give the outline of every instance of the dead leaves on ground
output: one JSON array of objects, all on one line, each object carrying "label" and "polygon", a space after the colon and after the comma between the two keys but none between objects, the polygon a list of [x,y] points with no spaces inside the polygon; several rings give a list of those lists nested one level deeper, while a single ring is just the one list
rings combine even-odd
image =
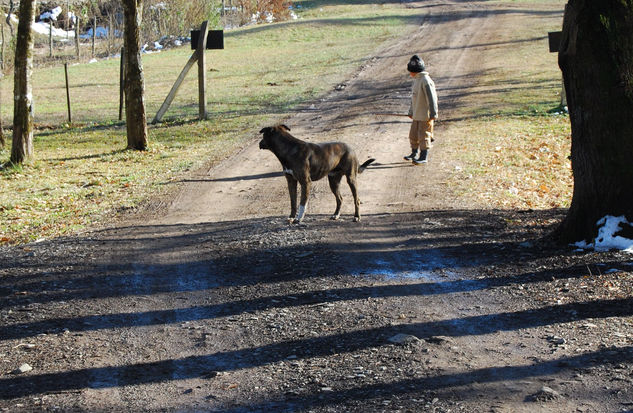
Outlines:
[{"label": "dead leaves on ground", "polygon": [[[502,119],[487,120],[476,126],[465,126],[472,132],[465,137],[467,152],[460,156],[466,165],[459,168],[455,177],[458,186],[468,185],[465,193],[473,194],[475,198],[486,206],[507,209],[547,209],[568,207],[571,199],[573,181],[569,158],[571,141],[567,119],[561,116],[554,116],[535,121],[531,118]],[[464,174],[471,179],[464,179]]]}]

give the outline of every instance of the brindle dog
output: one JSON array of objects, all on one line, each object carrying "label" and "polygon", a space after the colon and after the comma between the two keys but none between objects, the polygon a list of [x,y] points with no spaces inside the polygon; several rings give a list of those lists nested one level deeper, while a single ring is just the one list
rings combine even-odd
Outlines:
[{"label": "brindle dog", "polygon": [[[370,159],[359,166],[358,160],[352,149],[344,143],[338,142],[314,144],[297,139],[289,133],[290,129],[285,124],[261,129],[263,137],[259,144],[260,149],[267,149],[273,152],[282,164],[284,174],[287,180],[291,204],[290,221],[296,223],[300,223],[304,217],[306,206],[310,191],[312,182],[320,179],[327,175],[330,187],[336,199],[336,209],[331,219],[335,220],[339,219],[342,200],[339,188],[342,177],[345,176],[350,187],[354,200],[355,207],[354,222],[360,221],[359,202],[357,191],[356,176],[376,159]],[[301,184],[301,196],[299,210],[297,216],[297,183]]]}]

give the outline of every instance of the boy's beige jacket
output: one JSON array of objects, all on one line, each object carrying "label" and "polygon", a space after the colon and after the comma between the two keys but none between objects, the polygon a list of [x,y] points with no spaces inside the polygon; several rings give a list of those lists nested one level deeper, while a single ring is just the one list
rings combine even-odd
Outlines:
[{"label": "boy's beige jacket", "polygon": [[417,74],[413,79],[411,104],[409,110],[409,116],[412,116],[412,119],[418,121],[426,121],[437,117],[438,107],[436,89],[433,81],[427,72],[422,72]]}]

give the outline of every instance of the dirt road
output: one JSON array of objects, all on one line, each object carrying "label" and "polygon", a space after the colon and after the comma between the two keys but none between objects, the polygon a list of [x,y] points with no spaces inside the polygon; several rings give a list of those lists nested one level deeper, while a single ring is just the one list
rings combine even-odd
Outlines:
[{"label": "dirt road", "polygon": [[[498,34],[537,12],[521,7],[509,8],[482,1],[436,0],[407,3],[420,11],[420,27],[412,33],[378,51],[342,89],[297,110],[296,115],[284,120],[296,136],[313,142],[343,139],[355,148],[361,161],[374,156],[378,163],[360,176],[362,223],[353,223],[351,198],[345,185],[343,215],[338,223],[328,220],[335,204],[326,182],[318,182],[310,199],[305,226],[287,225],[288,204],[286,184],[273,153],[258,150],[255,133],[253,144],[221,164],[196,172],[177,190],[177,196],[108,229],[82,236],[2,250],[1,276],[0,407],[6,411],[58,410],[107,411],[317,411],[615,412],[633,410],[633,292],[631,258],[619,253],[582,254],[553,246],[540,239],[551,228],[540,223],[561,217],[561,211],[498,211],[452,195],[446,181],[456,166],[452,153],[464,149],[451,127],[486,65],[485,49],[510,46]],[[407,111],[410,82],[403,68],[412,53],[422,54],[441,95],[440,121],[429,164],[415,167],[401,159],[408,152],[406,119],[371,114]]]}]

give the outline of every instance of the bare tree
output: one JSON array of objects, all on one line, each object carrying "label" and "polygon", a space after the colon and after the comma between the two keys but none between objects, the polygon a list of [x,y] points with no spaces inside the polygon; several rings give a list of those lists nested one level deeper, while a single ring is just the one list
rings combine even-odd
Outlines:
[{"label": "bare tree", "polygon": [[128,149],[146,150],[148,145],[148,136],[145,105],[144,100],[144,78],[141,57],[141,40],[140,36],[143,0],[122,0],[124,12],[124,48],[125,70],[125,102]]},{"label": "bare tree", "polygon": [[15,57],[14,80],[14,107],[12,148],[10,161],[15,164],[22,164],[32,156],[33,152],[33,102],[31,78],[33,67],[33,47],[34,41],[32,27],[34,21],[36,0],[21,0],[19,8],[19,19]]},{"label": "bare tree", "polygon": [[566,7],[559,56],[559,65],[563,73],[570,115],[572,134],[571,160],[574,177],[574,188],[572,202],[567,215],[556,234],[563,243],[591,239],[597,235],[596,222],[605,215],[626,216],[630,222],[633,218],[633,27],[633,3],[629,0],[569,0]]}]

